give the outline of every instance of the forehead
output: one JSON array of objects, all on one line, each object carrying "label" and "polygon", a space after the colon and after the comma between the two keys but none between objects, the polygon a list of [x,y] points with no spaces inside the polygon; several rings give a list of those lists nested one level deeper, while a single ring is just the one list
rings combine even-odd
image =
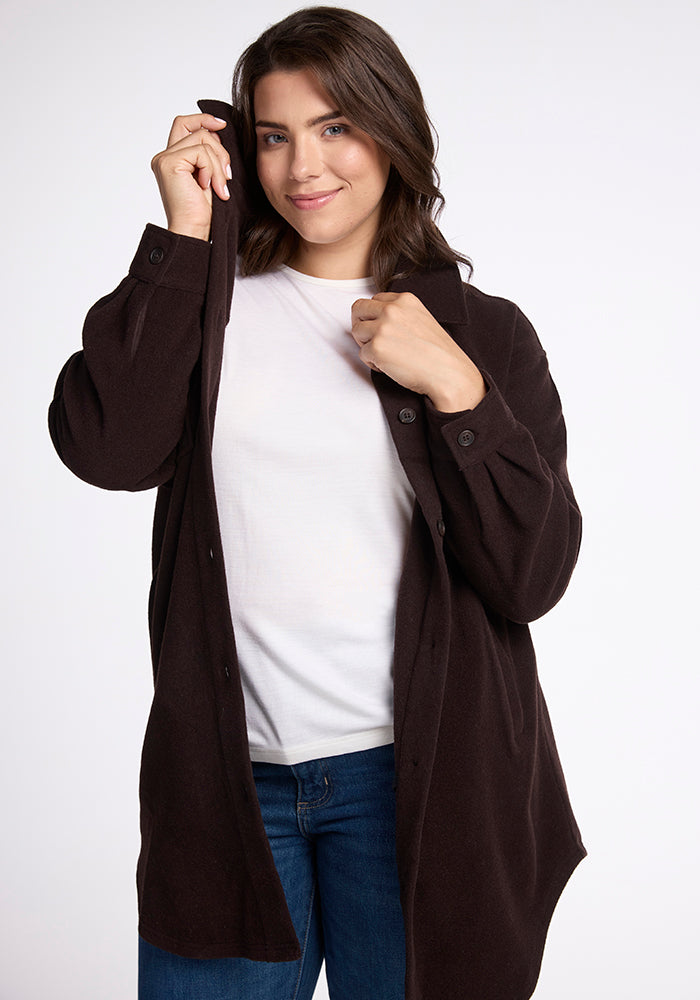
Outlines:
[{"label": "forehead", "polygon": [[318,107],[320,111],[337,109],[337,105],[311,70],[303,69],[294,71],[276,70],[264,75],[255,86],[253,95],[254,113],[256,117],[267,117],[267,112],[275,107],[289,108],[290,110],[313,107]]}]

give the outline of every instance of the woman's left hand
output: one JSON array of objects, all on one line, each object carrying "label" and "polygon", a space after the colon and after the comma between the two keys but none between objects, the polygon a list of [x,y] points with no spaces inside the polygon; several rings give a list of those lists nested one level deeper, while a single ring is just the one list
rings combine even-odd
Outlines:
[{"label": "woman's left hand", "polygon": [[359,299],[352,306],[352,336],[360,347],[359,357],[369,368],[383,373],[405,387],[429,397],[436,409],[445,412],[455,412],[474,408],[486,395],[487,388],[479,369],[438,323],[417,297],[411,293],[382,292],[369,299]]}]

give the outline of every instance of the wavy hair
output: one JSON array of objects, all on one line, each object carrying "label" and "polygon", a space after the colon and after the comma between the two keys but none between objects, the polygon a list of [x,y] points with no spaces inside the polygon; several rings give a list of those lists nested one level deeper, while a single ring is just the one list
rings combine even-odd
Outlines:
[{"label": "wavy hair", "polygon": [[[370,254],[370,268],[377,287],[384,290],[392,280],[419,269],[460,262],[471,270],[469,259],[451,249],[435,223],[444,205],[435,160],[434,130],[427,114],[419,84],[393,39],[375,22],[355,12],[339,8],[320,6],[299,10],[266,30],[241,55],[233,74],[233,104],[239,115],[244,156],[250,177],[257,178],[254,90],[259,79],[273,71],[310,70],[344,116],[367,134],[389,155],[391,166],[382,204],[378,229]],[[243,274],[259,274],[291,259],[299,238],[294,230],[270,205],[259,183],[254,179],[252,220],[244,233],[241,248]]]}]

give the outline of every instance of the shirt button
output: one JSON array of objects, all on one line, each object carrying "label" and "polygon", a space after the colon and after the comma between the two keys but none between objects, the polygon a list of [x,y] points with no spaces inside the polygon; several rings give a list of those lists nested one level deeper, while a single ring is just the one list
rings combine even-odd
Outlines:
[{"label": "shirt button", "polygon": [[401,409],[398,415],[399,421],[404,424],[408,424],[413,423],[416,419],[416,411],[412,408],[408,407]]},{"label": "shirt button", "polygon": [[162,262],[165,255],[164,249],[160,247],[156,247],[151,250],[149,256],[149,260],[152,264],[156,265]]},{"label": "shirt button", "polygon": [[441,537],[445,535],[446,529],[445,522],[441,519],[439,519],[436,525],[438,533]]},{"label": "shirt button", "polygon": [[463,447],[467,447],[471,445],[474,441],[475,437],[474,433],[470,430],[463,430],[458,436],[458,444]]}]

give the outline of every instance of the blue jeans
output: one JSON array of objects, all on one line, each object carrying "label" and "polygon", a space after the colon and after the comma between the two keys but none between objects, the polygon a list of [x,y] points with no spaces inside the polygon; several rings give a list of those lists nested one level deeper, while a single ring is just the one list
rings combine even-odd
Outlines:
[{"label": "blue jeans", "polygon": [[258,962],[242,958],[190,959],[171,954],[139,939],[139,1000],[311,1000],[324,957],[330,1000],[404,1000],[405,945],[395,852],[394,766],[393,745],[310,761],[291,766],[254,762],[253,771],[265,826],[302,952],[301,960],[281,963]]}]

